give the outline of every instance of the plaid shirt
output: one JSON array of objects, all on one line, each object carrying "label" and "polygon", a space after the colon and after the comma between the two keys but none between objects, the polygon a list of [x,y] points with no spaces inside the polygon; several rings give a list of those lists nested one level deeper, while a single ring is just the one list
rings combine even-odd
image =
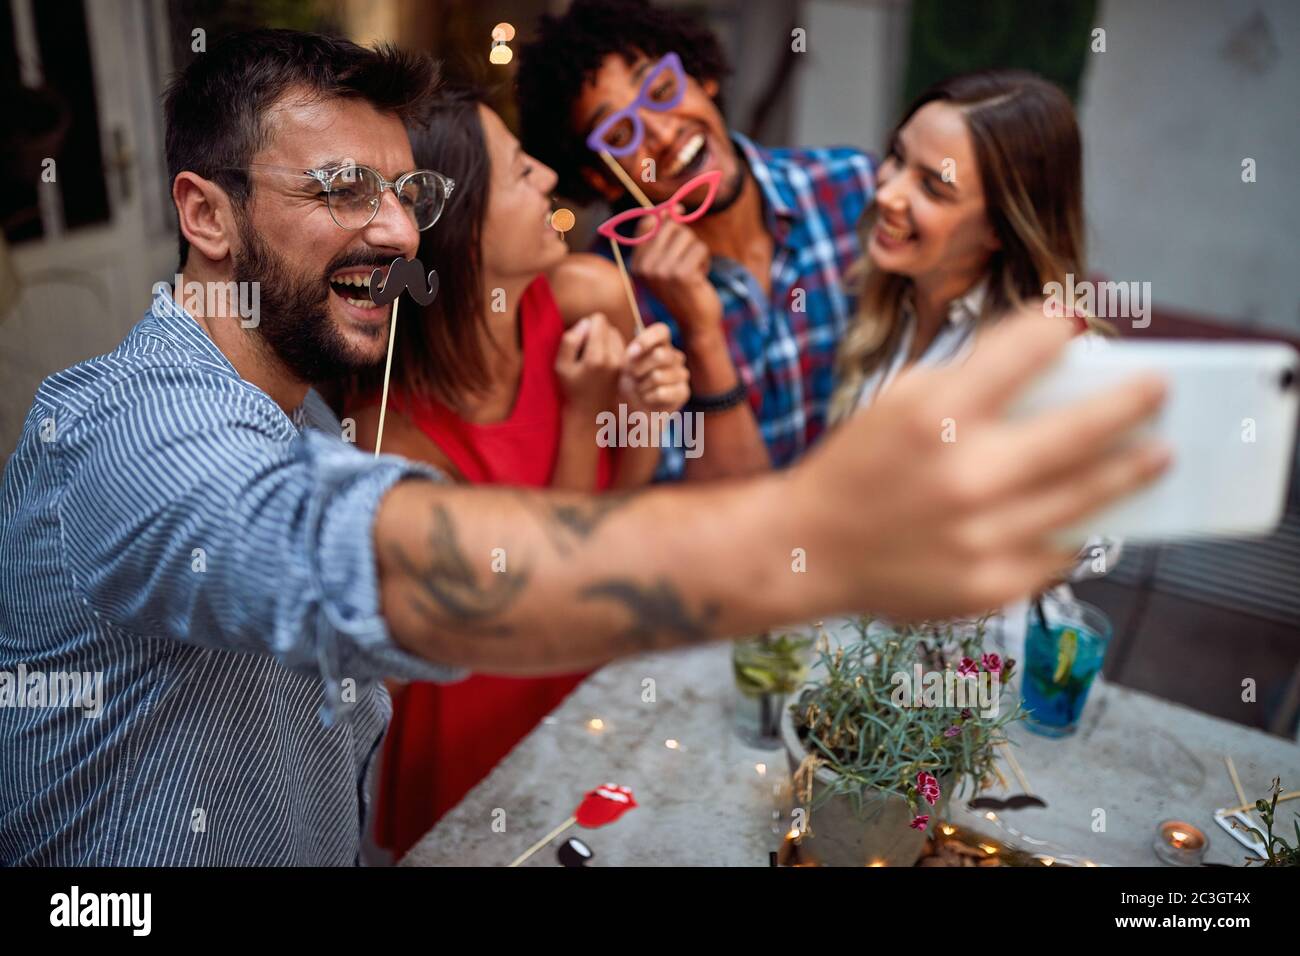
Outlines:
[{"label": "plaid shirt", "polygon": [[[834,385],[834,362],[838,344],[853,315],[854,301],[845,288],[844,274],[862,253],[856,226],[873,199],[875,162],[865,153],[850,147],[811,149],[765,149],[733,131],[732,136],[761,191],[765,224],[774,241],[770,292],[767,296],[745,266],[723,256],[711,259],[709,276],[719,295],[731,357],[748,395],[774,466],[782,467],[798,459],[824,432],[829,401]],[[681,348],[679,327],[665,307],[638,282],[637,296],[645,321],[662,320],[672,329],[674,343]],[[685,461],[681,447],[665,448],[657,479],[677,480],[683,476]],[[601,239],[594,249],[610,257],[608,243]]]}]

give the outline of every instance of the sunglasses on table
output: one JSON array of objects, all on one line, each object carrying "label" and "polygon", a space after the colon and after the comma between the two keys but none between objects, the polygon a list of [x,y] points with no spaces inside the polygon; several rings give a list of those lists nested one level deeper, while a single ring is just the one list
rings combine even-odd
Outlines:
[{"label": "sunglasses on table", "polygon": [[378,213],[384,192],[391,189],[419,232],[426,230],[436,223],[455,187],[453,179],[433,170],[419,169],[401,175],[394,181],[389,181],[379,172],[371,167],[359,164],[343,164],[320,169],[303,169],[250,162],[248,169],[311,180],[319,184],[331,216],[340,227],[349,230],[361,229],[368,225]]},{"label": "sunglasses on table", "polygon": [[587,138],[586,143],[595,152],[608,151],[612,156],[621,157],[633,152],[639,147],[644,135],[644,124],[639,114],[640,108],[661,112],[674,108],[682,101],[686,86],[686,77],[679,55],[670,52],[657,61],[645,78],[635,99],[628,106],[613,113],[600,122]]},{"label": "sunglasses on table", "polygon": [[[615,215],[597,227],[597,232],[606,238],[627,246],[635,246],[647,241],[657,234],[665,220],[669,218],[681,224],[688,224],[698,219],[707,212],[716,195],[722,174],[721,170],[710,170],[693,178],[681,186],[669,199],[650,208],[634,208]],[[701,202],[691,212],[679,213],[675,208],[702,186],[707,186],[707,191]],[[653,217],[653,224],[648,231],[640,235],[630,235],[619,231],[621,227],[635,229],[639,226],[640,220],[647,217]]]}]

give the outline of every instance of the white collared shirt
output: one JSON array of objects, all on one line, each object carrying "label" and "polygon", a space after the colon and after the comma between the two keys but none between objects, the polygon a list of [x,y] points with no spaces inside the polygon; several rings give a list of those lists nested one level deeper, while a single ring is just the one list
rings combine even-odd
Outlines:
[{"label": "white collared shirt", "polygon": [[[949,303],[946,320],[933,339],[914,363],[919,366],[930,366],[946,364],[963,357],[970,349],[987,294],[988,278],[980,279],[968,292]],[[909,294],[903,301],[900,319],[902,327],[898,343],[894,351],[869,374],[860,388],[856,405],[861,408],[872,403],[882,389],[890,384],[905,367],[916,337],[917,321]]]}]

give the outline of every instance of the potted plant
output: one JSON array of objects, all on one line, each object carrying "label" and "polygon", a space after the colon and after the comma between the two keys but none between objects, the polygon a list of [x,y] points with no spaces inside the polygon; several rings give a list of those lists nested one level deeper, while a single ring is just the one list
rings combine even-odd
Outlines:
[{"label": "potted plant", "polygon": [[1274,825],[1276,821],[1276,807],[1282,792],[1279,778],[1274,778],[1268,792],[1272,800],[1258,799],[1255,808],[1259,813],[1264,823],[1266,832],[1262,833],[1256,828],[1243,825],[1234,818],[1231,824],[1232,828],[1246,830],[1264,845],[1265,857],[1251,856],[1246,858],[1246,866],[1258,863],[1268,867],[1300,866],[1300,813],[1293,822],[1297,842],[1291,847],[1282,836],[1274,834]]},{"label": "potted plant", "polygon": [[819,659],[813,677],[783,714],[782,735],[794,776],[795,800],[805,813],[799,843],[804,856],[824,865],[912,865],[921,854],[928,829],[945,811],[949,797],[970,787],[971,795],[994,778],[996,747],[1005,741],[1005,725],[1024,716],[1017,700],[1003,700],[1014,663],[984,649],[986,618],[974,621],[890,625],[865,618],[854,621],[849,642],[832,653],[825,639],[819,642]]}]

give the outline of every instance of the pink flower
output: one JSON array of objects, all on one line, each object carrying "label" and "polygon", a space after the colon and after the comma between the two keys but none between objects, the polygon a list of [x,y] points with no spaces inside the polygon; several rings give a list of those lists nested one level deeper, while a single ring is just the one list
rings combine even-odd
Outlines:
[{"label": "pink flower", "polygon": [[963,657],[960,662],[957,668],[958,674],[962,676],[971,676],[978,673],[978,666],[974,660],[968,657]]},{"label": "pink flower", "polygon": [[947,738],[951,738],[960,734],[962,729],[960,725],[952,725],[944,731],[943,737]]},{"label": "pink flower", "polygon": [[918,815],[913,819],[909,825],[911,828],[919,830],[926,830],[928,823],[929,815]]},{"label": "pink flower", "polygon": [[916,778],[916,787],[920,794],[931,806],[935,805],[941,794],[939,783],[934,776],[924,771],[919,771]]},{"label": "pink flower", "polygon": [[984,668],[991,673],[996,673],[1000,674],[1003,668],[1001,659],[999,655],[995,653],[987,653],[982,656],[981,662]]},{"label": "pink flower", "polygon": [[963,721],[972,719],[973,715],[971,710],[968,708],[963,708],[961,712],[961,718]]}]

